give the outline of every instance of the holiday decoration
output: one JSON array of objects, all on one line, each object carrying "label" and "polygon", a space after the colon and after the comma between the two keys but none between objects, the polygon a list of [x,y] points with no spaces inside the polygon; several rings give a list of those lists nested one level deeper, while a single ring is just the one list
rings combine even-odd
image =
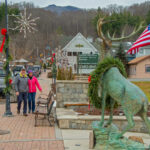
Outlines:
[{"label": "holiday decoration", "polygon": [[[4,50],[5,55],[6,55],[6,51],[8,47],[9,43],[9,37],[6,38],[7,35],[8,37],[7,32],[7,31],[4,27],[1,31],[1,33],[4,37],[3,36],[3,41],[1,47],[0,48],[0,52],[3,52],[3,48]],[[12,89],[12,85],[10,84],[12,84],[11,73],[9,70],[7,77],[6,75],[5,80],[6,88],[4,89],[4,93],[10,93],[11,89]],[[5,72],[6,72],[9,65],[9,61],[13,60],[12,59],[11,55],[8,53],[8,59],[6,59],[6,62],[4,64],[4,68]]]},{"label": "holiday decoration", "polygon": [[54,58],[52,56],[51,60],[52,64],[54,62]]},{"label": "holiday decoration", "polygon": [[9,84],[12,84],[12,79],[9,79]]},{"label": "holiday decoration", "polygon": [[53,53],[53,57],[55,57],[55,53]]},{"label": "holiday decoration", "polygon": [[1,30],[1,34],[4,36],[3,39],[0,49],[1,54],[3,52],[3,48],[5,43],[6,37],[7,29],[4,28]]},{"label": "holiday decoration", "polygon": [[91,80],[91,74],[88,78],[88,81],[90,84]]},{"label": "holiday decoration", "polygon": [[88,105],[88,110],[90,110],[90,101]]},{"label": "holiday decoration", "polygon": [[14,22],[18,25],[14,28],[10,28],[8,29],[14,30],[18,30],[22,33],[23,31],[24,35],[24,38],[26,38],[27,34],[27,32],[32,32],[37,31],[36,27],[35,29],[36,23],[34,22],[40,18],[38,17],[31,19],[32,14],[30,13],[28,17],[27,18],[26,7],[24,10],[24,14],[20,13],[20,16],[12,15],[14,17],[18,20]]}]

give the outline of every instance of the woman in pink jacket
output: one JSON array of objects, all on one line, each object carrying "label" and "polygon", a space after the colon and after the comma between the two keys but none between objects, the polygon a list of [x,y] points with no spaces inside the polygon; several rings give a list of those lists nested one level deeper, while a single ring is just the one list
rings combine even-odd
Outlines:
[{"label": "woman in pink jacket", "polygon": [[34,71],[30,70],[28,72],[29,77],[28,82],[29,91],[28,96],[28,104],[29,110],[28,111],[30,114],[32,108],[32,113],[34,113],[35,109],[35,102],[36,90],[36,86],[42,93],[42,89],[36,77],[34,75],[33,77],[33,72]]}]

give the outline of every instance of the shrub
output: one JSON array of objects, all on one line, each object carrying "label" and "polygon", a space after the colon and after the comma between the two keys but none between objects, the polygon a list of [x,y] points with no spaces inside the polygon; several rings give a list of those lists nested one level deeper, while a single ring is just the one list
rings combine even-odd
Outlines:
[{"label": "shrub", "polygon": [[71,66],[68,70],[68,68],[64,69],[66,68],[58,68],[57,79],[58,80],[73,80],[74,78],[73,74],[72,73],[72,69]]}]

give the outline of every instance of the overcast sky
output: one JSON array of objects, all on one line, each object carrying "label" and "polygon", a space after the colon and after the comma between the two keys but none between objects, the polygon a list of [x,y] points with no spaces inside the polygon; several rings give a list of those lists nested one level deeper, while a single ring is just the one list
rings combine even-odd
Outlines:
[{"label": "overcast sky", "polygon": [[[141,3],[146,1],[150,1],[148,0],[8,0],[8,2],[14,2],[12,3],[18,2],[22,2],[24,1],[29,2],[33,2],[36,6],[43,7],[53,4],[60,6],[69,6],[67,5],[75,6],[81,8],[98,8],[100,5],[101,9],[102,7],[106,7],[107,5],[114,4],[120,5],[127,6],[131,5],[135,3]],[[0,1],[4,2],[6,0],[0,0]]]}]

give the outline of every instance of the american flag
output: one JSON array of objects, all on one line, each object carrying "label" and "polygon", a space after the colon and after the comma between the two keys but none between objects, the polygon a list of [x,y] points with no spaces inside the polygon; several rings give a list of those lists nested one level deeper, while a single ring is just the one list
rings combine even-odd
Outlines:
[{"label": "american flag", "polygon": [[139,48],[142,47],[149,45],[150,45],[150,24],[139,37],[136,41],[128,51],[127,53],[130,54],[134,54],[138,52],[139,52]]}]

